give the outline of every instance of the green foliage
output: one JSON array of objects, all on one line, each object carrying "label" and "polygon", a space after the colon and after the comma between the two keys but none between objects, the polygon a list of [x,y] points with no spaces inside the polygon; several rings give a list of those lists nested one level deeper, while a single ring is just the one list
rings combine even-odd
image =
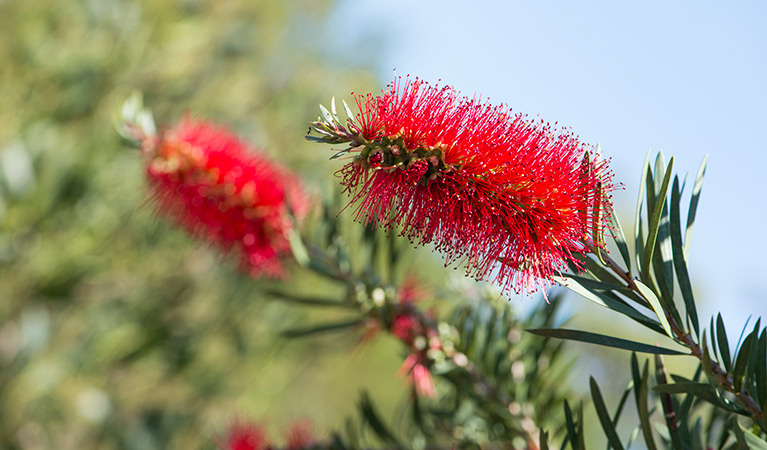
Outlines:
[{"label": "green foliage", "polygon": [[[287,314],[288,306],[266,301],[260,290],[275,285],[246,278],[231,264],[155,218],[143,185],[144,172],[137,151],[128,148],[113,128],[119,106],[132,91],[141,90],[159,125],[174,122],[185,112],[222,122],[295,169],[306,171],[308,181],[319,182],[316,168],[327,162],[302,140],[304,110],[331,91],[372,89],[374,78],[368,71],[351,68],[317,52],[316,36],[324,36],[332,1],[235,1],[9,0],[0,4],[0,275],[0,448],[152,449],[212,447],[212,438],[238,415],[257,416],[284,404],[270,422],[274,427],[318,409],[317,428],[323,430],[353,406],[355,392],[334,391],[338,385],[362,386],[364,378],[395,390],[399,382],[380,369],[397,361],[363,364],[357,377],[326,377],[327,390],[308,397],[301,389],[286,389],[316,379],[312,371],[333,370],[346,354],[316,345],[286,348],[273,326],[287,328],[305,313]],[[296,273],[295,284],[311,284],[315,280]],[[319,284],[315,292],[324,296],[328,287]],[[318,355],[325,355],[333,362],[318,363]],[[276,400],[274,391],[288,394]]]},{"label": "green foliage", "polygon": [[[590,300],[626,317],[686,348],[687,354],[698,359],[699,367],[691,379],[673,373],[669,379],[661,354],[680,356],[685,353],[585,331],[557,329],[530,330],[536,334],[655,354],[655,380],[650,379],[646,360],[641,372],[636,355],[632,355],[631,368],[639,425],[626,442],[627,448],[641,432],[648,449],[657,449],[656,442],[674,450],[716,448],[762,448],[767,437],[767,420],[763,413],[767,397],[767,333],[757,322],[731,355],[730,344],[721,315],[711,322],[708,330],[701,329],[686,261],[706,163],[704,159],[695,181],[687,217],[687,229],[682,239],[681,200],[683,187],[675,175],[672,180],[673,157],[667,167],[660,152],[652,168],[648,154],[643,170],[635,228],[634,245],[638,278],[632,276],[631,259],[628,255],[626,239],[616,215],[612,215],[615,242],[626,264],[625,268],[604,254],[585,259],[586,273],[562,277],[561,283]],[[620,402],[616,416],[611,420],[597,383],[591,378],[591,393],[600,423],[611,448],[625,448],[615,426],[625,401]],[[737,416],[745,417],[754,433],[745,434]],[[579,435],[571,432],[568,438],[571,448]],[[646,207],[648,220],[642,220],[642,199]],[[659,415],[663,417],[663,423],[653,418]]]}]

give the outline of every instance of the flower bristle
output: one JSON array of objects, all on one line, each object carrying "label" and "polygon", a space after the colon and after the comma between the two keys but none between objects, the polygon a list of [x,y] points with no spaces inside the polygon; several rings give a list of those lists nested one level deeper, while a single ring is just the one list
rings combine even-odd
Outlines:
[{"label": "flower bristle", "polygon": [[283,259],[290,254],[289,236],[295,225],[294,221],[305,216],[309,208],[309,200],[297,178],[264,155],[255,152],[246,144],[226,129],[201,120],[185,118],[176,127],[166,131],[158,141],[145,147],[149,185],[159,213],[190,233],[229,253],[237,253],[243,270],[254,276],[281,277],[285,275]]},{"label": "flower bristle", "polygon": [[360,152],[340,172],[343,184],[351,195],[357,220],[396,229],[414,243],[423,244],[431,243],[446,256],[446,265],[464,261],[468,276],[497,282],[507,291],[532,292],[551,283],[551,278],[570,264],[581,265],[577,255],[589,252],[588,246],[603,247],[601,236],[607,227],[601,216],[613,190],[612,175],[607,165],[571,132],[511,111],[504,105],[495,106],[476,98],[464,97],[450,87],[432,86],[419,79],[399,78],[378,96],[357,96],[359,113],[348,127],[356,135],[354,143],[365,142],[353,150]]}]

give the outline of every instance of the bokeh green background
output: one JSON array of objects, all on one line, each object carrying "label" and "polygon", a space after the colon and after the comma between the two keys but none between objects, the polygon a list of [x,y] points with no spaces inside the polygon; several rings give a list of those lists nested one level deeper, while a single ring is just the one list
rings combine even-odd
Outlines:
[{"label": "bokeh green background", "polygon": [[[302,139],[319,102],[338,94],[375,89],[380,85],[368,69],[352,66],[333,46],[340,38],[327,18],[334,4],[329,1],[33,0],[0,1],[0,431],[0,448],[110,449],[213,448],[213,437],[237,416],[262,419],[276,439],[293,418],[312,418],[319,436],[352,413],[360,388],[372,389],[383,406],[391,409],[405,394],[405,385],[394,374],[402,359],[393,342],[379,338],[361,352],[347,335],[293,342],[279,338],[279,330],[304,322],[305,311],[262,299],[258,291],[265,284],[238,274],[234,265],[153,217],[151,205],[147,204],[140,158],[115,132],[116,111],[133,90],[141,90],[158,123],[171,124],[186,113],[225,124],[300,174],[315,193],[328,186],[334,170],[325,150]],[[299,273],[291,282],[305,290],[334,289]]]}]

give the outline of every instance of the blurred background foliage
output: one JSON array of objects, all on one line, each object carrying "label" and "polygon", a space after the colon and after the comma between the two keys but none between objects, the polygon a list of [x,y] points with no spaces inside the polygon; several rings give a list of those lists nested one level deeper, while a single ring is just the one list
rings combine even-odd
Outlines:
[{"label": "blurred background foliage", "polygon": [[[308,110],[332,94],[374,90],[379,84],[368,70],[334,59],[332,25],[327,18],[334,5],[331,1],[56,0],[0,1],[0,425],[0,448],[108,449],[213,448],[212,437],[237,416],[264,418],[272,433],[280,433],[292,418],[313,418],[320,433],[353,411],[360,388],[371,388],[383,407],[391,409],[407,391],[406,383],[394,376],[401,360],[393,341],[383,338],[369,344],[369,351],[357,351],[341,336],[290,343],[279,337],[279,330],[302,321],[307,312],[263,299],[257,291],[262,284],[235,272],[236,266],[155,219],[145,197],[143,171],[138,153],[122,143],[114,128],[115,110],[134,89],[142,91],[158,122],[169,124],[187,113],[225,124],[302,175],[316,193],[326,185],[333,171],[327,155],[303,140]],[[294,278],[293,283],[312,289],[325,289],[316,278]]]}]

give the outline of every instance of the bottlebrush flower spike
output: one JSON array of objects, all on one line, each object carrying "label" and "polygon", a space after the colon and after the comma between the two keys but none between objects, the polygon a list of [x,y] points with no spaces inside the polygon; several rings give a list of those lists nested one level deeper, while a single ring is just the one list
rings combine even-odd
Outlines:
[{"label": "bottlebrush flower spike", "polygon": [[605,161],[594,155],[572,133],[513,112],[504,105],[494,106],[475,98],[462,97],[453,88],[430,85],[418,79],[399,78],[378,96],[357,96],[356,102],[360,112],[355,117],[345,102],[347,121],[345,125],[338,119],[334,103],[330,111],[321,106],[322,118],[310,124],[311,141],[349,146],[332,156],[354,155],[340,172],[342,181],[356,206],[356,219],[365,223],[376,223],[388,228],[398,227],[402,235],[419,244],[433,243],[446,256],[446,264],[461,261],[466,263],[467,274],[478,279],[491,279],[509,291],[534,291],[545,285],[570,262],[581,267],[576,255],[588,252],[590,246],[601,247],[605,225],[601,217],[613,188],[610,172]]},{"label": "bottlebrush flower spike", "polygon": [[185,118],[175,128],[165,131],[160,138],[152,136],[145,137],[142,147],[147,159],[147,171],[150,188],[156,199],[158,212],[190,232],[226,251],[238,254],[243,268],[253,276],[279,277],[284,275],[283,258],[290,254],[290,236],[294,231],[294,218],[300,219],[308,213],[309,202],[297,178],[263,155],[252,152],[246,144],[227,130],[204,121]]},{"label": "bottlebrush flower spike", "polygon": [[256,424],[237,421],[230,426],[226,436],[217,440],[218,447],[222,450],[264,450],[270,448],[266,440],[265,432],[262,427]]}]

